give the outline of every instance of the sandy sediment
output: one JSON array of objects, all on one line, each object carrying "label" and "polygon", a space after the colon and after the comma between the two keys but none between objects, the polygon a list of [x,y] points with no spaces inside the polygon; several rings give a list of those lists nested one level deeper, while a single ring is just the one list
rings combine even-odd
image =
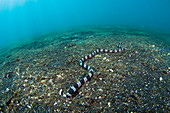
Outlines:
[{"label": "sandy sediment", "polygon": [[[35,37],[31,40],[17,45],[17,46],[5,50],[1,50],[0,61],[0,91],[1,89],[0,98],[0,110],[8,112],[20,112],[24,111],[39,112],[67,112],[71,111],[84,112],[153,112],[170,112],[169,99],[169,83],[170,61],[169,63],[170,55],[170,35],[142,28],[123,26],[95,26],[93,27],[89,27],[62,32],[51,33],[39,35]],[[62,96],[67,92],[69,87],[88,74],[88,71],[79,66],[79,59],[89,54],[93,51],[99,48],[108,49],[117,49],[116,44],[122,42],[126,50],[120,53],[100,53],[91,59],[87,60],[86,64],[92,67],[94,71],[94,77],[80,88],[74,98],[68,99]]]}]

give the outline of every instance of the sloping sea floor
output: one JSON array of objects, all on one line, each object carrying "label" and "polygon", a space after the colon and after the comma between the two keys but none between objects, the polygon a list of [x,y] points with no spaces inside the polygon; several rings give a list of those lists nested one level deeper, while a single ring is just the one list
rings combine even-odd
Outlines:
[{"label": "sloping sea floor", "polygon": [[[35,36],[30,40],[16,45],[12,47],[2,49],[0,53],[0,112],[9,112],[13,113],[18,112],[39,112],[43,113],[62,112],[170,112],[170,51],[170,35],[142,28],[123,26],[93,26],[91,27],[79,28],[72,30],[42,34]],[[87,60],[85,63],[93,68],[94,71],[94,75],[91,80],[84,84],[78,91],[74,97],[70,99],[63,97],[71,85],[73,85],[80,79],[87,75],[88,71],[79,66],[79,59],[89,54],[93,51],[99,48],[108,49],[116,49],[116,43],[122,42],[126,50],[120,53],[100,53],[91,59]]]}]

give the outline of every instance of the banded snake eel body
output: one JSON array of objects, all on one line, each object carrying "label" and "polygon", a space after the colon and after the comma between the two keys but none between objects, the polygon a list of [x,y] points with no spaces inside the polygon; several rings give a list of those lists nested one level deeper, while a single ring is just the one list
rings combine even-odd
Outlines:
[{"label": "banded snake eel body", "polygon": [[78,89],[85,83],[91,79],[94,73],[93,74],[93,69],[89,66],[84,63],[85,61],[93,57],[100,52],[109,53],[116,53],[124,51],[126,49],[122,46],[120,45],[123,43],[118,43],[117,45],[118,49],[113,49],[115,50],[109,49],[111,50],[105,49],[98,49],[94,51],[87,56],[84,57],[79,60],[79,65],[83,68],[88,70],[89,72],[87,76],[86,76],[75,84],[69,88],[68,92],[66,93],[65,97],[69,98],[73,96]]}]

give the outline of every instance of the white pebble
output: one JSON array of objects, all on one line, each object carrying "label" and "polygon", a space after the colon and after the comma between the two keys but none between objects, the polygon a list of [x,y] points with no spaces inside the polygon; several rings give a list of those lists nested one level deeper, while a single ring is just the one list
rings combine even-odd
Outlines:
[{"label": "white pebble", "polygon": [[52,80],[54,79],[51,79],[50,78],[49,83],[53,83],[53,81]]},{"label": "white pebble", "polygon": [[111,102],[108,102],[108,106],[110,107],[111,106]]},{"label": "white pebble", "polygon": [[100,89],[97,90],[103,92],[103,91],[100,87]]},{"label": "white pebble", "polygon": [[95,57],[101,57],[101,55],[95,55]]},{"label": "white pebble", "polygon": [[26,79],[23,81],[28,82],[28,80]]},{"label": "white pebble", "polygon": [[162,81],[163,79],[163,77],[160,77],[159,80]]},{"label": "white pebble", "polygon": [[99,78],[99,80],[102,80],[102,78]]},{"label": "white pebble", "polygon": [[55,101],[54,106],[57,105],[57,101],[56,103]]},{"label": "white pebble", "polygon": [[60,95],[62,95],[62,89],[60,89],[59,94]]},{"label": "white pebble", "polygon": [[103,60],[106,60],[106,57],[104,57]]},{"label": "white pebble", "polygon": [[107,59],[105,60],[108,62],[111,60]]},{"label": "white pebble", "polygon": [[60,75],[59,75],[55,75],[59,78],[63,77]]},{"label": "white pebble", "polygon": [[30,109],[31,109],[31,106],[29,105],[26,106]]},{"label": "white pebble", "polygon": [[100,99],[103,97],[99,96],[99,100]]},{"label": "white pebble", "polygon": [[9,90],[9,88],[6,88],[6,92],[10,91]]},{"label": "white pebble", "polygon": [[63,94],[63,97],[66,97],[66,94]]},{"label": "white pebble", "polygon": [[16,73],[19,77],[19,73],[17,72]]},{"label": "white pebble", "polygon": [[113,69],[108,69],[112,72],[114,72]]}]

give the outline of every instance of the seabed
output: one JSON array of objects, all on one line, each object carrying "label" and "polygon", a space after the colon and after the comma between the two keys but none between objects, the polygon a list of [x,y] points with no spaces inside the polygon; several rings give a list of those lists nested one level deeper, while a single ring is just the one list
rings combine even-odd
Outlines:
[{"label": "seabed", "polygon": [[[0,51],[0,111],[13,113],[18,112],[26,113],[29,112],[42,112],[40,113],[53,112],[170,112],[170,101],[169,97],[170,89],[169,83],[170,79],[170,35],[141,27],[117,26],[94,26],[90,27],[78,28],[77,29],[59,32],[47,33],[36,35],[31,40],[23,42],[11,47],[5,48]],[[93,68],[94,71],[94,75],[91,80],[82,86],[74,97],[69,99],[62,96],[66,93],[70,86],[74,84],[88,74],[88,71],[79,66],[79,59],[89,54],[93,51],[99,48],[108,49],[117,49],[116,44],[122,42],[126,50],[120,53],[100,53],[91,59],[87,60],[85,63]]]}]

